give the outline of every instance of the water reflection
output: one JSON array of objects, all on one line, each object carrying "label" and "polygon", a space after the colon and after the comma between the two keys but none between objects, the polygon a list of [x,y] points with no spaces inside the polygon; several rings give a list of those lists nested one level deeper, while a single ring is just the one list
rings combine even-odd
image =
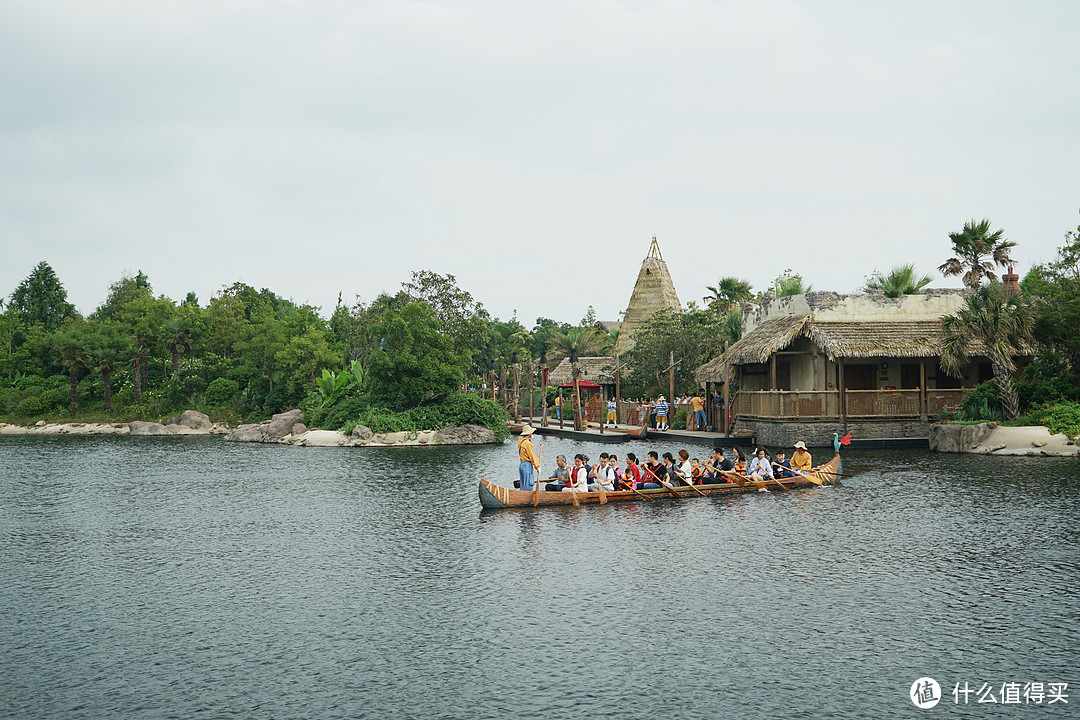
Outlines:
[{"label": "water reflection", "polygon": [[[851,453],[844,470],[854,475],[836,487],[600,506],[480,511],[475,488],[481,474],[509,484],[516,473],[514,447],[364,451],[232,445],[202,438],[4,438],[0,450],[0,616],[7,631],[0,642],[0,691],[12,716],[49,718],[152,717],[562,717],[582,714],[625,717],[871,717],[911,715],[907,691],[913,678],[928,674],[942,681],[1010,680],[1073,681],[1077,646],[1080,470],[1074,461],[938,456],[919,451]],[[600,450],[550,438],[544,457]],[[677,672],[696,673],[696,682],[657,681]]]}]

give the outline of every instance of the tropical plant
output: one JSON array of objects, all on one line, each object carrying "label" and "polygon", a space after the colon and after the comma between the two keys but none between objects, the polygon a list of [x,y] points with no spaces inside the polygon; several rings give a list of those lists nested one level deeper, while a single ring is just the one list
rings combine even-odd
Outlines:
[{"label": "tropical plant", "polygon": [[714,309],[721,314],[727,313],[736,307],[739,303],[753,300],[753,289],[748,281],[729,276],[721,278],[716,286],[705,286],[710,293],[703,297],[703,301],[708,303],[710,309]]},{"label": "tropical plant", "polygon": [[735,309],[728,312],[722,317],[721,338],[723,343],[733,344],[741,339],[743,319],[742,314],[740,310]]},{"label": "tropical plant", "polygon": [[553,363],[574,353],[580,356],[594,356],[600,353],[602,345],[602,337],[595,327],[590,326],[586,327],[575,327],[555,333],[550,336],[550,346],[548,351]]},{"label": "tropical plant", "polygon": [[77,410],[78,388],[78,377],[79,371],[92,365],[92,346],[89,340],[86,323],[79,317],[66,319],[63,327],[53,336],[52,345],[53,349],[56,354],[56,363],[68,372],[70,381],[69,402],[69,410],[73,416]]},{"label": "tropical plant", "polygon": [[812,285],[805,284],[801,274],[795,273],[789,268],[773,280],[772,289],[776,297],[787,297],[807,293],[812,291]]},{"label": "tropical plant", "polygon": [[941,367],[951,376],[959,377],[962,364],[971,356],[985,356],[990,362],[995,382],[998,387],[1004,419],[1011,420],[1019,416],[1019,398],[1013,382],[1016,366],[1013,358],[1019,352],[1035,344],[1032,335],[1034,317],[1029,306],[1019,293],[1006,291],[1001,283],[991,283],[966,296],[964,306],[955,313],[941,318],[945,335],[942,345]]},{"label": "tropical plant", "polygon": [[864,287],[864,292],[880,291],[888,298],[898,298],[905,295],[924,294],[924,287],[933,281],[930,275],[919,276],[912,264],[893,267],[888,274],[884,275],[875,270]]},{"label": "tropical plant", "polygon": [[1006,240],[1001,229],[991,232],[989,219],[977,222],[973,219],[965,224],[962,231],[948,234],[953,246],[954,255],[937,268],[945,276],[962,275],[962,280],[969,289],[977,289],[985,278],[993,278],[996,266],[1004,267],[1014,262],[1009,252],[1016,246],[1014,242]]}]

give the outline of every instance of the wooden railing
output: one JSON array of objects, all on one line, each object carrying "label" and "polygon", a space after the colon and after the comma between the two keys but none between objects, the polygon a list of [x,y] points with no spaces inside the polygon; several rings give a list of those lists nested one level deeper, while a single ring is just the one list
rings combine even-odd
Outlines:
[{"label": "wooden railing", "polygon": [[750,416],[774,418],[794,418],[839,417],[839,393],[835,391],[740,391],[733,400],[733,413],[738,416]]},{"label": "wooden railing", "polygon": [[[737,416],[768,418],[838,418],[841,414],[841,396],[838,390],[826,391],[740,391],[733,400],[732,411]],[[900,417],[918,417],[923,414],[920,390],[845,390],[843,401],[847,417],[877,418]],[[960,405],[964,391],[960,389],[937,390],[927,389],[925,414],[933,417],[943,412],[956,410]]]}]

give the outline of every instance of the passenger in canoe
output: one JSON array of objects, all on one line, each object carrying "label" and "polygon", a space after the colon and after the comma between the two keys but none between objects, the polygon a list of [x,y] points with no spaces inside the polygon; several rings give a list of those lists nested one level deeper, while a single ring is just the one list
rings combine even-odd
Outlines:
[{"label": "passenger in canoe", "polygon": [[736,447],[733,452],[734,453],[733,470],[736,473],[744,477],[747,477],[747,460],[742,448]]},{"label": "passenger in canoe", "polygon": [[643,468],[644,489],[657,489],[663,486],[661,481],[666,481],[667,475],[667,470],[665,466],[659,462],[659,457],[656,451],[649,451],[647,464]]},{"label": "passenger in canoe", "polygon": [[786,458],[786,454],[782,451],[777,451],[773,465],[775,477],[780,479],[796,477],[796,474],[792,470],[788,460]]},{"label": "passenger in canoe", "polygon": [[755,458],[751,460],[750,464],[747,469],[747,474],[750,479],[757,482],[762,482],[765,478],[774,479],[774,471],[764,448],[758,447]]},{"label": "passenger in canoe", "polygon": [[556,459],[557,467],[552,477],[547,480],[553,481],[546,484],[544,490],[558,492],[567,486],[569,477],[568,466],[565,455],[559,454]]},{"label": "passenger in canoe", "polygon": [[795,445],[795,451],[792,456],[790,462],[790,467],[794,470],[802,472],[809,472],[812,468],[812,458],[803,441],[798,441]]},{"label": "passenger in canoe", "polygon": [[612,492],[615,490],[618,479],[617,457],[612,455],[604,458],[602,462],[597,465],[594,484],[589,485],[589,491],[598,491],[601,486],[605,491]]},{"label": "passenger in canoe", "polygon": [[643,485],[641,481],[642,476],[642,472],[634,453],[627,453],[626,458],[626,467],[623,473],[623,480],[624,486],[629,486],[630,489],[642,489]]},{"label": "passenger in canoe", "polygon": [[673,484],[682,484],[688,486],[692,485],[692,466],[689,457],[689,452],[685,449],[678,450],[678,460],[676,461],[672,458],[673,465],[669,470]]},{"label": "passenger in canoe", "polygon": [[574,460],[574,467],[570,469],[568,483],[566,487],[562,488],[562,492],[588,492],[588,471],[585,464],[585,456],[581,454],[576,454]]},{"label": "passenger in canoe", "polygon": [[691,473],[692,480],[695,485],[700,485],[704,484],[704,477],[705,471],[699,458],[691,458],[691,465],[692,468]]},{"label": "passenger in canoe", "polygon": [[539,470],[540,462],[532,443],[531,435],[536,431],[527,423],[522,429],[518,442],[519,458],[520,489],[524,491],[533,491],[535,479]]},{"label": "passenger in canoe", "polygon": [[713,452],[712,456],[705,465],[705,481],[710,484],[714,484],[731,482],[730,478],[721,471],[726,471],[731,472],[734,468],[734,464],[724,456],[722,449],[716,448]]}]

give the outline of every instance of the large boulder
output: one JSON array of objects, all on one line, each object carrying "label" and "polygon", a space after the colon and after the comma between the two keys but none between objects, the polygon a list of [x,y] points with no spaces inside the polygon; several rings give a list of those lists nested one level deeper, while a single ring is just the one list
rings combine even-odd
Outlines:
[{"label": "large boulder", "polygon": [[192,410],[186,410],[181,414],[177,424],[186,427],[198,430],[210,430],[213,424],[208,415],[198,411]]},{"label": "large boulder", "polygon": [[293,440],[293,444],[304,446],[327,447],[340,447],[348,444],[349,438],[342,433],[336,431],[326,430],[310,430]]},{"label": "large boulder", "polygon": [[982,442],[996,427],[996,423],[981,423],[973,425],[943,424],[935,424],[930,427],[929,442],[930,449],[939,452],[966,453],[979,446]]},{"label": "large boulder", "polygon": [[293,427],[303,419],[303,412],[297,408],[283,413],[274,415],[270,421],[266,425],[265,434],[268,442],[272,442],[280,440],[293,433]]},{"label": "large boulder", "polygon": [[265,442],[264,427],[262,424],[248,424],[239,426],[227,434],[223,440],[233,442]]},{"label": "large boulder", "polygon": [[149,436],[166,435],[171,434],[162,423],[139,421],[133,421],[128,424],[130,436]]},{"label": "large boulder", "polygon": [[366,441],[371,439],[374,435],[373,431],[369,427],[357,424],[353,429],[351,435],[351,439]]},{"label": "large boulder", "polygon": [[467,424],[463,426],[444,428],[438,431],[438,442],[447,445],[482,444],[494,444],[496,441],[494,433],[491,429],[476,425]]}]

